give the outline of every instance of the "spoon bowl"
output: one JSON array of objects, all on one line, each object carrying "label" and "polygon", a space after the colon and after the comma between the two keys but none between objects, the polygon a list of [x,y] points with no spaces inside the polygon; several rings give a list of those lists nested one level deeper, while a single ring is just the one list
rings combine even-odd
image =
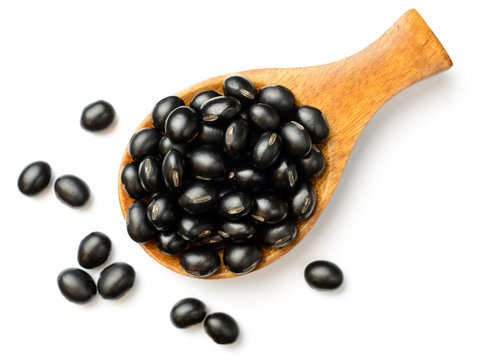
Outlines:
[{"label": "spoon bowl", "polygon": [[[295,96],[297,106],[308,105],[318,108],[326,115],[330,128],[329,138],[322,144],[317,145],[326,158],[326,167],[323,173],[311,180],[316,190],[316,204],[313,214],[307,219],[297,223],[298,234],[292,242],[281,248],[264,248],[262,258],[255,270],[259,269],[270,264],[284,255],[300,242],[316,222],[334,192],[351,151],[358,137],[369,120],[386,101],[403,89],[415,82],[452,66],[452,61],[441,44],[416,10],[411,10],[406,13],[376,41],[361,51],[349,57],[329,64],[311,67],[266,69],[243,71],[211,78],[186,88],[177,94],[187,105],[195,94],[203,90],[214,90],[222,93],[222,83],[225,78],[232,75],[241,75],[250,79],[257,89],[270,84],[278,84],[289,88]],[[161,264],[178,273],[187,275],[179,265],[178,256],[168,256],[159,251],[153,240],[141,245],[148,254]],[[123,217],[133,200],[127,196],[118,177],[118,192]],[[213,279],[229,278],[237,275],[230,272],[222,265],[217,272],[206,278]],[[151,118],[149,114],[141,123],[136,130],[147,127],[152,127]],[[124,165],[132,160],[126,148],[121,161],[120,172]]]}]

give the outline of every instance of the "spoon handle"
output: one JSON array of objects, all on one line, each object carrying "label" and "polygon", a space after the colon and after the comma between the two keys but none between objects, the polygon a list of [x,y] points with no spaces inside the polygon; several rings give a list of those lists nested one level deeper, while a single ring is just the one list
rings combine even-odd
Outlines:
[{"label": "spoon handle", "polygon": [[[336,125],[331,130],[333,135],[347,139],[347,144],[353,144],[368,121],[385,102],[400,91],[415,82],[452,66],[452,61],[442,45],[416,10],[408,10],[395,24],[373,43],[358,53],[337,62],[316,67],[306,68],[302,76],[306,79],[306,86],[312,87],[312,91],[320,93],[320,108],[325,109],[330,123]],[[329,80],[322,84],[317,79]],[[331,122],[330,118],[336,120]]]}]

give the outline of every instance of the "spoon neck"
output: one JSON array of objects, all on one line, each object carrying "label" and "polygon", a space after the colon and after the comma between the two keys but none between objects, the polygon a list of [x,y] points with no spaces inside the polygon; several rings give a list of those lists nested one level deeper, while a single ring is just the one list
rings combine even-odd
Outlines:
[{"label": "spoon neck", "polygon": [[418,13],[413,9],[404,14],[401,18],[376,41],[361,51],[340,61],[330,64],[312,68],[310,76],[314,79],[319,75],[325,74],[320,78],[331,79],[328,83],[318,87],[322,95],[329,94],[334,105],[329,107],[327,112],[329,122],[340,125],[333,129],[333,133],[344,132],[355,140],[374,113],[390,98],[411,84],[448,68],[452,66],[452,61],[440,42]]}]

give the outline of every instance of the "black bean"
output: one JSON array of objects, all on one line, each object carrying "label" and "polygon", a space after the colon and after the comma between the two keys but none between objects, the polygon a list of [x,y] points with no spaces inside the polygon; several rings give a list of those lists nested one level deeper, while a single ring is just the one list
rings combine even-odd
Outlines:
[{"label": "black bean", "polygon": [[275,165],[271,172],[271,185],[277,190],[283,192],[290,192],[294,189],[298,179],[297,169],[294,163],[286,159],[282,159]]},{"label": "black bean", "polygon": [[161,252],[167,255],[175,255],[179,253],[185,249],[189,243],[189,242],[185,240],[178,236],[178,234],[174,231],[169,231],[165,232],[160,232],[156,237],[155,241],[158,248]]},{"label": "black bean", "polygon": [[228,96],[220,96],[207,100],[201,107],[201,114],[203,120],[209,123],[215,123],[231,118],[239,112],[241,108],[241,103],[235,98]]},{"label": "black bean", "polygon": [[247,122],[240,118],[238,118],[231,121],[224,134],[224,143],[223,141],[224,150],[230,157],[236,159],[245,153],[245,150],[249,142],[249,127]]},{"label": "black bean", "polygon": [[248,241],[250,242],[236,243],[231,243],[227,245],[223,255],[223,262],[226,268],[232,273],[241,274],[247,273],[253,270],[257,265],[261,259],[262,253],[261,247],[259,243],[255,241]]},{"label": "black bean", "polygon": [[244,165],[238,168],[231,172],[229,176],[229,180],[238,188],[245,191],[250,192],[254,192],[258,191],[267,186],[267,176],[265,172],[259,169]]},{"label": "black bean", "polygon": [[184,183],[184,169],[185,165],[183,156],[180,152],[175,149],[171,149],[163,159],[162,168],[163,179],[168,190],[173,191],[180,189]]},{"label": "black bean", "polygon": [[218,204],[218,210],[220,214],[224,217],[228,219],[234,220],[239,219],[243,217],[249,213],[252,205],[252,199],[246,193],[239,191],[231,191],[221,197]]},{"label": "black bean", "polygon": [[154,238],[156,234],[155,230],[147,216],[147,207],[146,203],[142,200],[135,200],[129,207],[126,213],[126,224],[128,233],[132,240],[139,243],[143,243],[148,241]]},{"label": "black bean", "polygon": [[96,285],[91,276],[83,270],[74,268],[69,268],[62,271],[57,278],[57,284],[63,296],[70,301],[79,304],[84,304],[88,302],[93,298],[97,291],[96,289]]},{"label": "black bean", "polygon": [[191,214],[201,214],[205,213],[210,210],[214,207],[217,201],[217,194],[216,187],[212,184],[207,182],[197,181],[185,187],[180,194],[178,199],[178,203],[181,208],[185,211]]},{"label": "black bean", "polygon": [[297,234],[297,228],[294,222],[290,219],[286,219],[278,224],[266,225],[261,229],[260,240],[263,245],[269,246],[277,248],[282,247],[294,240]]},{"label": "black bean", "polygon": [[168,137],[174,142],[187,143],[191,142],[195,138],[199,132],[200,128],[200,121],[199,121],[195,110],[186,106],[182,106],[177,108],[171,112],[166,120],[165,125],[165,131]]},{"label": "black bean", "polygon": [[228,240],[235,242],[241,242],[252,238],[256,232],[256,228],[254,223],[251,219],[247,218],[243,218],[238,220],[230,220],[222,222],[219,226],[218,230],[218,234]]},{"label": "black bean", "polygon": [[160,156],[164,157],[169,151],[169,150],[174,149],[178,150],[180,153],[184,154],[186,150],[187,146],[187,144],[183,143],[178,143],[174,142],[167,136],[163,136],[160,140],[158,146]]},{"label": "black bean", "polygon": [[83,109],[81,117],[81,127],[87,130],[93,131],[97,131],[102,130],[106,128],[112,123],[114,119],[115,113],[113,106],[104,100],[100,100],[88,105]]},{"label": "black bean", "polygon": [[204,103],[212,98],[222,96],[222,94],[218,92],[211,90],[206,90],[198,93],[193,97],[190,103],[190,107],[194,109],[199,112],[201,111],[201,107]]},{"label": "black bean", "polygon": [[254,86],[252,82],[248,79],[242,76],[238,75],[234,75],[229,77],[224,80],[223,85],[223,91],[226,96],[230,96],[235,98],[239,100],[241,104],[245,106],[250,104],[254,102],[257,95],[257,91]]},{"label": "black bean", "polygon": [[275,109],[270,106],[266,104],[259,103],[251,106],[248,111],[248,118],[251,126],[252,126],[259,131],[265,132],[266,131],[277,131],[280,126],[280,119],[279,115]]},{"label": "black bean", "polygon": [[325,160],[321,152],[317,146],[312,145],[312,149],[306,157],[297,160],[298,167],[303,175],[307,178],[311,178],[318,175],[322,173],[325,167]]},{"label": "black bean", "polygon": [[224,131],[222,128],[205,122],[202,122],[199,134],[195,142],[204,145],[220,146],[223,143]]},{"label": "black bean", "polygon": [[128,151],[131,157],[135,161],[141,161],[145,157],[149,155],[156,155],[158,152],[158,145],[162,135],[157,129],[151,128],[143,128],[136,132],[131,138],[128,147]]},{"label": "black bean", "polygon": [[218,180],[223,178],[225,171],[225,164],[222,157],[218,151],[208,147],[198,147],[189,151],[186,155],[186,162],[193,176],[201,180]]},{"label": "black bean", "polygon": [[257,221],[266,223],[271,224],[277,223],[281,221],[287,216],[288,210],[288,206],[287,202],[276,196],[272,194],[264,194],[255,196],[251,212],[251,217]]},{"label": "black bean", "polygon": [[126,194],[130,197],[134,199],[139,199],[144,197],[147,195],[146,192],[142,186],[138,176],[139,168],[139,164],[136,162],[132,162],[125,164],[122,170],[120,175],[121,181],[122,186]]},{"label": "black bean", "polygon": [[183,100],[177,96],[169,96],[157,102],[152,111],[151,118],[152,123],[154,127],[160,131],[165,131],[165,122],[169,114],[175,109],[179,107],[184,106]]},{"label": "black bean", "polygon": [[204,330],[216,343],[221,344],[230,344],[236,341],[239,335],[239,328],[237,323],[232,317],[225,313],[217,312],[218,313],[213,313],[207,316],[204,322]]},{"label": "black bean", "polygon": [[265,132],[258,137],[254,139],[254,142],[251,148],[251,159],[254,165],[260,169],[264,169],[275,163],[279,155],[282,142],[281,138],[277,133],[273,132]]},{"label": "black bean", "polygon": [[314,144],[318,144],[327,139],[329,132],[328,122],[323,114],[320,110],[310,106],[301,106],[296,109],[294,115],[294,120],[299,123],[303,125],[309,133]]},{"label": "black bean", "polygon": [[81,179],[76,176],[72,175],[63,175],[55,180],[54,188],[57,198],[66,204],[72,207],[80,207],[86,204],[90,196],[89,188],[85,182]]},{"label": "black bean", "polygon": [[299,123],[294,121],[290,121],[283,125],[280,131],[280,135],[282,139],[283,147],[287,155],[294,158],[302,158],[308,155],[311,150],[312,146],[310,135],[306,129]]},{"label": "black bean", "polygon": [[148,156],[143,159],[139,165],[139,170],[138,177],[142,187],[149,193],[153,193],[158,192],[163,189],[164,182],[162,172],[162,165],[161,161],[157,158],[152,156]]},{"label": "black bean", "polygon": [[309,286],[317,290],[329,290],[338,288],[342,284],[343,280],[343,274],[340,268],[335,264],[331,262],[319,260],[311,263],[305,268],[304,275],[305,279]]},{"label": "black bean", "polygon": [[116,262],[103,269],[99,276],[97,287],[102,298],[112,300],[118,299],[125,295],[133,286],[135,281],[135,272],[132,266],[126,263],[120,262]]},{"label": "black bean", "polygon": [[179,236],[188,241],[198,241],[202,239],[210,236],[214,233],[216,226],[215,222],[210,216],[206,215],[202,216],[190,215],[183,215],[179,221],[177,232]]},{"label": "black bean", "polygon": [[215,250],[210,247],[205,245],[199,246],[194,246],[184,251],[180,255],[179,262],[181,267],[187,274],[198,277],[205,277],[211,275],[216,272],[219,268],[220,264],[220,259],[218,254]]},{"label": "black bean", "polygon": [[147,218],[156,229],[161,231],[165,231],[169,229],[174,226],[177,218],[177,212],[172,200],[165,194],[157,194],[150,202],[147,208]]},{"label": "black bean", "polygon": [[206,315],[206,305],[198,299],[192,298],[184,298],[176,303],[173,307],[170,313],[170,317],[172,324],[178,328],[184,328],[201,323]]},{"label": "black bean", "polygon": [[47,187],[50,181],[51,177],[51,168],[49,164],[43,161],[37,161],[30,164],[22,170],[17,182],[18,188],[22,193],[29,196],[37,194]]},{"label": "black bean", "polygon": [[285,115],[291,112],[295,107],[295,100],[293,95],[291,91],[285,87],[280,85],[268,85],[261,88],[259,92],[259,103],[267,104],[271,106],[281,115]]},{"label": "black bean", "polygon": [[80,265],[87,269],[91,269],[101,265],[108,259],[111,249],[111,241],[108,236],[101,232],[92,232],[82,239],[79,246],[77,258]]},{"label": "black bean", "polygon": [[298,182],[297,186],[291,195],[289,201],[290,213],[293,219],[298,220],[305,219],[309,217],[312,213],[315,207],[316,201],[316,193],[314,188],[312,184],[306,180]]}]

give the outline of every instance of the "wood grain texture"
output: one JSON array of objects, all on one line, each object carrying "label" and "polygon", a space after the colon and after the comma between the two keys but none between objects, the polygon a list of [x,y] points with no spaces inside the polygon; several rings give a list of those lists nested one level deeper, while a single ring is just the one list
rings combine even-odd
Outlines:
[{"label": "wood grain texture", "polygon": [[[223,75],[206,80],[182,90],[178,94],[187,104],[198,91],[210,89],[222,92],[222,82],[228,76],[238,74],[245,76],[253,82],[257,89],[269,84],[280,84],[289,88],[295,96],[297,105],[309,105],[319,108],[327,117],[330,128],[330,135],[325,143],[318,145],[326,159],[326,167],[323,173],[312,181],[317,191],[317,202],[313,215],[308,219],[297,223],[298,234],[295,240],[283,248],[278,249],[264,248],[262,260],[255,270],[268,265],[281,257],[299,243],[312,227],[324,209],[335,189],[355,142],[368,121],[385,102],[400,91],[415,82],[452,66],[452,62],[442,45],[418,13],[414,10],[409,10],[396,23],[377,40],[366,48],[352,56],[326,65],[300,68],[265,69],[245,71]],[[166,256],[159,251],[153,240],[141,245],[148,254],[161,264],[178,273],[186,275],[178,263],[178,256]],[[120,204],[123,216],[133,200],[126,195],[119,179],[118,188]],[[222,267],[208,279],[218,279],[236,276]],[[123,166],[132,160],[126,149],[122,157],[119,174]],[[136,130],[152,126],[149,114]]]}]

